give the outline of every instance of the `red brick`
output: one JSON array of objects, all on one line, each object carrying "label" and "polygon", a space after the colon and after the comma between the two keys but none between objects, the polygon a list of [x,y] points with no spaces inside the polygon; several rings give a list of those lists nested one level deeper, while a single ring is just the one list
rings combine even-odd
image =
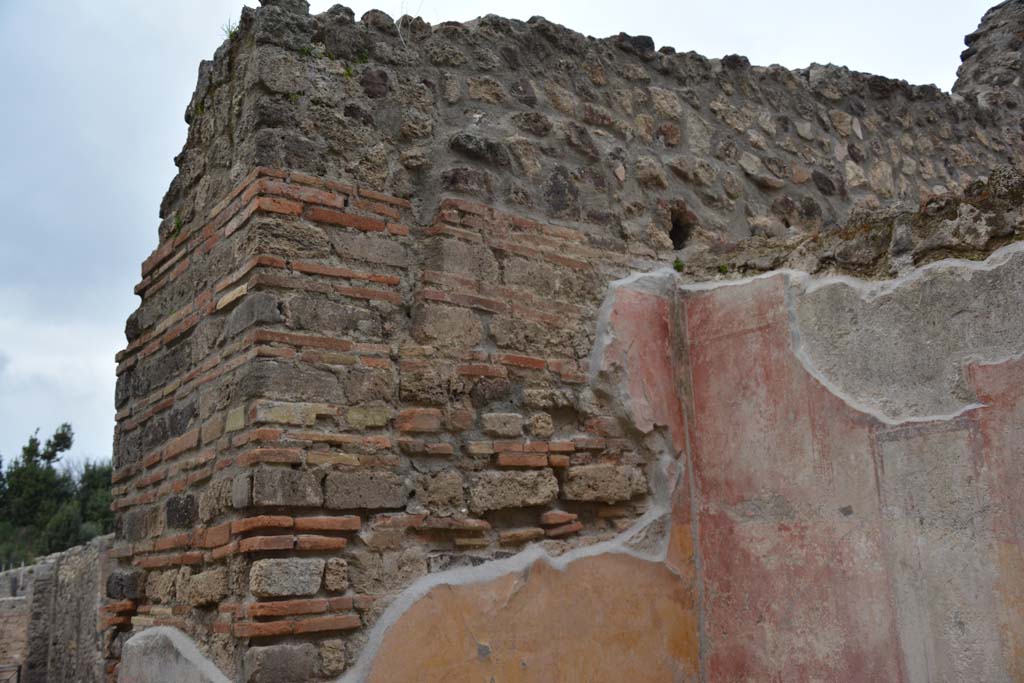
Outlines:
[{"label": "red brick", "polygon": [[144,468],[150,468],[161,462],[163,456],[163,452],[158,450],[148,455],[143,459],[142,464]]},{"label": "red brick", "polygon": [[276,181],[263,181],[263,191],[269,194],[274,194],[298,201],[314,204],[318,204],[336,208],[345,208],[345,196],[340,196],[330,192],[309,187],[304,187]]},{"label": "red brick", "polygon": [[344,548],[347,544],[347,539],[338,537],[332,537],[317,535],[298,535],[296,539],[296,549],[301,550],[338,550]]},{"label": "red brick", "polygon": [[462,306],[479,309],[494,313],[504,313],[508,311],[509,305],[505,302],[501,300],[464,293],[453,293],[449,295],[451,302]]},{"label": "red brick", "polygon": [[396,304],[402,303],[402,298],[401,294],[394,292],[364,287],[351,287],[335,286],[334,291],[340,295],[355,298],[384,301],[389,303]]},{"label": "red brick", "polygon": [[418,408],[404,410],[399,413],[395,423],[397,429],[402,432],[435,432],[440,430],[441,426],[441,411],[437,409]]},{"label": "red brick", "polygon": [[117,546],[110,549],[108,553],[111,558],[118,559],[123,559],[132,556],[133,552],[131,544],[123,546]]},{"label": "red brick", "polygon": [[461,365],[456,368],[457,373],[464,376],[503,377],[507,377],[507,369],[501,365],[478,364],[469,364],[465,365]]},{"label": "red brick", "polygon": [[496,354],[495,361],[499,363],[530,369],[540,369],[542,370],[546,368],[546,362],[544,359],[514,354]]},{"label": "red brick", "polygon": [[263,622],[264,623],[241,622],[235,623],[233,629],[236,637],[245,638],[254,638],[278,636],[291,634],[293,632],[294,622],[290,620],[283,621]]},{"label": "red brick", "polygon": [[119,616],[109,616],[98,621],[98,628],[101,632],[115,626],[125,626],[131,624],[131,617],[126,615]]},{"label": "red brick", "polygon": [[231,534],[238,534],[246,533],[253,530],[260,529],[281,529],[292,528],[294,525],[294,520],[291,516],[268,515],[261,515],[242,519],[231,522]]},{"label": "red brick", "polygon": [[148,556],[134,559],[134,564],[144,569],[149,569],[160,568],[170,566],[178,563],[179,555],[176,554],[172,555]]},{"label": "red brick", "polygon": [[342,596],[329,599],[329,610],[335,612],[348,611],[354,608],[354,598],[351,596]]},{"label": "red brick", "polygon": [[244,539],[239,542],[239,551],[243,553],[278,550],[289,550],[294,548],[295,540],[293,536],[287,535],[285,536],[261,536]]},{"label": "red brick", "polygon": [[239,616],[244,612],[243,607],[241,603],[233,601],[226,601],[220,603],[217,608],[218,612],[227,614],[231,614]]},{"label": "red brick", "polygon": [[438,530],[459,531],[476,532],[491,530],[491,524],[485,520],[472,518],[436,517],[429,517],[422,523],[422,528],[430,530]]},{"label": "red brick", "polygon": [[168,443],[165,449],[164,460],[171,459],[184,452],[198,447],[200,430],[196,428],[172,440]]},{"label": "red brick", "polygon": [[453,209],[459,212],[469,213],[481,216],[487,216],[491,215],[491,208],[485,205],[458,198],[448,197],[443,200],[440,205],[440,210]]},{"label": "red brick", "polygon": [[377,201],[383,202],[405,208],[411,208],[412,204],[408,199],[398,198],[368,189],[360,187],[358,191],[359,196]]},{"label": "red brick", "polygon": [[215,561],[234,554],[238,552],[238,542],[235,541],[213,549],[211,553],[211,559]]},{"label": "red brick", "polygon": [[566,468],[570,466],[571,462],[571,458],[566,455],[549,455],[548,460],[549,466],[555,468]]},{"label": "red brick", "polygon": [[213,527],[197,529],[194,535],[193,541],[193,545],[200,548],[213,548],[229,543],[232,525],[229,521]]},{"label": "red brick", "polygon": [[543,529],[539,528],[526,528],[521,529],[506,530],[499,532],[499,542],[503,545],[519,545],[546,537]]},{"label": "red brick", "polygon": [[298,464],[302,463],[303,449],[298,449],[257,448],[243,452],[237,456],[237,463],[241,466],[246,466],[259,463]]},{"label": "red brick", "polygon": [[178,563],[185,565],[192,565],[201,564],[204,560],[204,556],[203,552],[193,551],[183,553],[179,556]]},{"label": "red brick", "polygon": [[401,216],[401,212],[394,208],[385,204],[361,199],[353,199],[351,203],[353,207],[363,211],[373,213],[393,219],[399,219]]},{"label": "red brick", "polygon": [[523,454],[501,453],[497,459],[497,465],[505,467],[548,467],[548,457],[543,454]]},{"label": "red brick", "polygon": [[194,484],[205,481],[212,476],[212,469],[210,468],[201,470],[192,473],[187,476],[187,484],[190,488]]},{"label": "red brick", "polygon": [[187,533],[183,533],[167,537],[162,537],[154,541],[154,550],[159,551],[174,549],[188,546],[191,539],[191,535]]},{"label": "red brick", "polygon": [[114,613],[133,612],[136,608],[136,602],[133,600],[121,600],[123,601],[112,602],[107,604],[102,607],[102,611],[109,613]]},{"label": "red brick", "polygon": [[139,480],[136,484],[136,488],[143,488],[158,483],[167,477],[167,470],[157,470]]},{"label": "red brick", "polygon": [[378,219],[355,215],[332,209],[315,206],[306,208],[305,217],[309,220],[352,228],[364,231],[375,232],[382,232],[386,230],[386,222]]},{"label": "red brick", "polygon": [[310,262],[291,262],[291,268],[298,272],[348,279],[354,279],[384,284],[394,286],[400,284],[401,280],[398,276],[377,274],[354,271],[350,269]]},{"label": "red brick", "polygon": [[454,451],[454,447],[450,444],[445,442],[439,442],[435,443],[426,444],[426,451],[427,455],[436,456],[446,456],[453,455]]},{"label": "red brick", "polygon": [[376,529],[379,528],[417,528],[421,526],[426,518],[426,514],[389,513],[377,515],[372,519],[371,526]]},{"label": "red brick", "polygon": [[610,437],[621,436],[622,430],[617,420],[611,417],[605,416],[601,416],[591,418],[585,422],[584,429],[586,432],[593,433],[606,437]]},{"label": "red brick", "polygon": [[298,346],[312,347],[340,351],[349,351],[352,347],[352,341],[323,337],[258,329],[253,332],[253,343],[275,342]]},{"label": "red brick", "polygon": [[557,453],[575,452],[575,444],[571,441],[553,441],[549,443],[549,451],[553,453],[559,452]]},{"label": "red brick", "polygon": [[353,531],[361,529],[361,520],[358,516],[348,515],[349,516],[327,517],[317,517],[295,518],[294,525],[296,531]]},{"label": "red brick", "polygon": [[540,523],[545,526],[552,525],[562,525],[578,520],[578,515],[560,510],[550,510],[543,513],[540,519]]},{"label": "red brick", "polygon": [[273,602],[264,602],[249,604],[246,610],[249,617],[279,617],[322,613],[327,611],[329,604],[327,599],[321,598],[317,599],[311,599],[289,600]]},{"label": "red brick", "polygon": [[302,205],[300,202],[274,197],[259,197],[256,201],[257,210],[287,215],[298,216],[302,213]]},{"label": "red brick", "polygon": [[551,538],[555,538],[573,534],[583,529],[583,525],[577,521],[546,530],[546,535]]},{"label": "red brick", "polygon": [[294,627],[295,634],[329,631],[351,630],[361,627],[362,623],[360,617],[356,614],[341,615],[324,617],[318,617],[296,621]]}]

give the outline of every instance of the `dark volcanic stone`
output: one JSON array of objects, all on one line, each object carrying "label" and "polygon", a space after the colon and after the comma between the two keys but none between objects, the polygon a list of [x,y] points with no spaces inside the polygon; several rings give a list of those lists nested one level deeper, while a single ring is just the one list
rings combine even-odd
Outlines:
[{"label": "dark volcanic stone", "polygon": [[198,518],[198,505],[195,497],[189,494],[172,496],[168,499],[165,506],[166,514],[166,520],[168,528],[183,529],[190,528],[195,525]]},{"label": "dark volcanic stone", "polygon": [[386,96],[389,90],[389,78],[387,72],[382,69],[370,69],[362,75],[360,82],[365,94],[372,99],[380,98]]}]

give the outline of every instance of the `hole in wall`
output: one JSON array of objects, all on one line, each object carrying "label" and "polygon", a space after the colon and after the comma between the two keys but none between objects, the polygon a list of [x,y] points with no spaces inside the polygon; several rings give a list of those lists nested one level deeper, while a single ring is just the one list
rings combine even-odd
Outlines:
[{"label": "hole in wall", "polygon": [[695,226],[695,216],[683,206],[671,206],[670,212],[671,228],[669,234],[674,250],[678,251],[685,247]]}]

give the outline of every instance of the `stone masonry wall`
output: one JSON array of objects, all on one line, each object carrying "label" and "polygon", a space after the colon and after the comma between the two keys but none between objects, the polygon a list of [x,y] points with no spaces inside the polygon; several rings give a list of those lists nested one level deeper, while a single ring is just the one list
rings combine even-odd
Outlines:
[{"label": "stone masonry wall", "polygon": [[0,573],[0,664],[17,664],[22,666],[21,681],[29,682],[64,681],[103,681],[106,677],[103,655],[106,605],[105,594],[110,537],[100,537],[87,544],[42,558],[34,565]]},{"label": "stone masonry wall", "polygon": [[[798,71],[658,50],[643,36],[593,40],[537,18],[525,23],[492,17],[435,27],[370,11],[358,22],[340,5],[314,18],[301,0],[278,0],[244,11],[239,29],[200,70],[198,90],[188,108],[189,137],[161,211],[160,246],[145,262],[117,371],[114,494],[118,519],[101,625],[105,674],[126,682],[154,680],[144,658],[157,657],[209,681],[445,680],[503,673],[505,680],[742,680],[779,674],[777,661],[806,662],[794,679],[866,672],[856,662],[878,655],[882,680],[900,680],[897,650],[845,649],[830,663],[782,649],[737,654],[737,670],[725,670],[736,624],[771,616],[766,629],[810,642],[814,619],[789,632],[780,615],[729,612],[772,575],[729,565],[730,548],[751,549],[718,514],[790,522],[786,494],[764,497],[748,481],[707,490],[707,407],[721,401],[715,420],[743,408],[714,377],[729,370],[725,357],[699,378],[695,345],[744,331],[729,315],[712,324],[695,317],[673,288],[686,281],[712,290],[743,277],[790,267],[823,276],[910,277],[949,257],[981,260],[1021,238],[1024,179],[1009,166],[1021,153],[1016,81],[989,78],[995,68],[1013,72],[1004,43],[1024,18],[1017,1],[993,9],[973,38],[954,94],[827,66]],[[865,341],[850,335],[842,358],[808,341],[814,361],[834,375],[836,395],[857,394],[860,376],[842,371]],[[827,583],[842,596],[888,583],[891,574],[869,573],[863,584]],[[744,415],[735,434],[757,433],[765,413]],[[792,303],[784,296],[765,305],[766,322]],[[915,414],[891,387],[877,392]],[[953,379],[957,397],[971,394],[967,382]],[[448,646],[416,639],[437,632]],[[777,477],[802,477],[797,465]],[[499,647],[497,632],[517,634]],[[892,365],[913,376],[913,362]]]}]

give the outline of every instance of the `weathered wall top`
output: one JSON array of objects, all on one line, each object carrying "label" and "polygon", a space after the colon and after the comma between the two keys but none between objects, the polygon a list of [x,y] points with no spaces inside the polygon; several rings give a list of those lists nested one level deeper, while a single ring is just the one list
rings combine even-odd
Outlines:
[{"label": "weathered wall top", "polygon": [[1006,3],[990,11],[970,42],[954,93],[817,64],[803,70],[752,66],[741,56],[712,59],[655,45],[646,37],[589,38],[535,16],[527,23],[489,15],[468,23],[446,22],[436,26],[405,16],[396,22],[380,11],[367,12],[358,22],[344,6],[310,17],[305,2],[266,2],[260,10],[245,9],[238,31],[200,68],[199,85],[188,110],[189,140],[177,161],[181,169],[162,205],[163,235],[196,220],[254,165],[282,167],[354,182],[413,200],[419,220],[429,222],[442,195],[468,196],[566,225],[582,225],[614,249],[657,258],[686,244],[728,242],[754,235],[793,235],[845,224],[852,207],[920,201],[924,196],[959,190],[994,166],[1019,157],[1020,132],[1016,116],[1020,2]]}]

